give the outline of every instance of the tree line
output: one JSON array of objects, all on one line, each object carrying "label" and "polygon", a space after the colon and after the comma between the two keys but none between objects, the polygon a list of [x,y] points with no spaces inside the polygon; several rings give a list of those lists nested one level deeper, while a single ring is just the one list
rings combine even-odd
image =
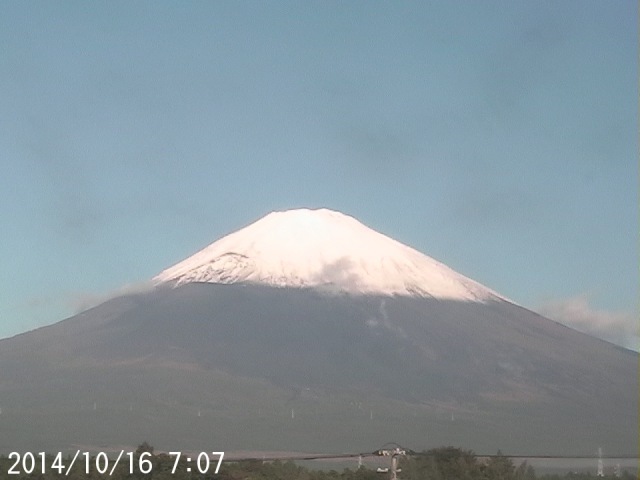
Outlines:
[{"label": "tree line", "polygon": [[[84,463],[68,471],[54,468],[56,457],[35,458],[32,466],[30,457],[24,464],[16,461],[16,457],[0,456],[0,480],[43,480],[67,478],[71,480],[94,480],[106,478],[114,480],[388,480],[390,473],[380,473],[369,468],[345,469],[340,472],[336,470],[313,470],[298,465],[291,461],[222,461],[218,474],[214,474],[215,464],[204,474],[199,471],[193,461],[188,464],[183,457],[177,464],[174,457],[164,453],[154,453],[153,448],[145,442],[131,455],[130,462],[119,463],[112,473],[100,459],[86,457],[83,461],[92,467],[88,473],[83,468]],[[473,452],[454,447],[442,447],[400,458],[398,480],[630,480],[639,478],[625,471],[618,477],[609,476],[597,477],[591,473],[571,473],[564,475],[547,475],[537,476],[532,466],[524,462],[516,466],[511,459],[500,454],[486,459],[478,458]],[[64,458],[59,465],[68,465],[72,458]],[[150,473],[140,472],[139,466]],[[131,471],[130,465],[137,467]]]}]

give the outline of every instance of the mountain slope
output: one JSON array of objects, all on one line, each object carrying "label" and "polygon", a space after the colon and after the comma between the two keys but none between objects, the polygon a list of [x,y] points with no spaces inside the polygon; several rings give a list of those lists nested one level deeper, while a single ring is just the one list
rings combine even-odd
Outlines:
[{"label": "mountain slope", "polygon": [[75,445],[136,445],[145,439],[162,449],[222,449],[246,450],[367,451],[392,439],[416,450],[451,443],[484,452],[590,454],[595,444],[611,452],[633,454],[637,447],[637,354],[572,330],[506,302],[485,303],[384,296],[328,296],[309,289],[194,283],[111,301],[63,322],[0,342],[0,425],[12,435],[0,437],[0,451],[19,448],[66,449]]}]

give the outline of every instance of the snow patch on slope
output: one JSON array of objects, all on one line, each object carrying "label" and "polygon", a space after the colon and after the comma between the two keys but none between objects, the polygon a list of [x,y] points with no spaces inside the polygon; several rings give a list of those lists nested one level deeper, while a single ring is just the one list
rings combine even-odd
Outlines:
[{"label": "snow patch on slope", "polygon": [[152,280],[156,283],[171,283],[177,285],[193,282],[202,282],[227,284],[248,282],[279,287],[308,287],[355,294],[401,295],[482,302],[505,298],[487,288],[414,249],[373,230],[348,215],[325,209],[314,210],[298,209],[271,213],[252,224],[222,238],[183,261],[163,271]]}]

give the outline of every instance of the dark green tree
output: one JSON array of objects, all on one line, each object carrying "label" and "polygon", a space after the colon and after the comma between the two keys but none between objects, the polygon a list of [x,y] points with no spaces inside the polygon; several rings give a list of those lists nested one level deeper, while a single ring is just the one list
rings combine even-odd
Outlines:
[{"label": "dark green tree", "polygon": [[511,460],[503,456],[502,452],[498,449],[497,455],[489,458],[484,468],[485,477],[489,480],[516,480],[516,476],[515,474],[516,470]]}]

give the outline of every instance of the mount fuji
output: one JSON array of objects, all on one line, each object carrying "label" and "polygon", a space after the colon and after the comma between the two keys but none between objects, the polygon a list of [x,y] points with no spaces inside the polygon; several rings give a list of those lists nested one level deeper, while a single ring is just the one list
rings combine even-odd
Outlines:
[{"label": "mount fuji", "polygon": [[530,311],[431,258],[336,211],[303,209],[271,213],[245,228],[224,237],[152,278],[151,291],[119,296],[58,323],[0,341],[0,451],[65,451],[134,448],[145,440],[160,450],[219,450],[347,452],[370,451],[392,440],[415,450],[453,444],[482,453],[589,455],[601,447],[608,453],[636,455],[638,447],[638,354],[573,330]]}]

